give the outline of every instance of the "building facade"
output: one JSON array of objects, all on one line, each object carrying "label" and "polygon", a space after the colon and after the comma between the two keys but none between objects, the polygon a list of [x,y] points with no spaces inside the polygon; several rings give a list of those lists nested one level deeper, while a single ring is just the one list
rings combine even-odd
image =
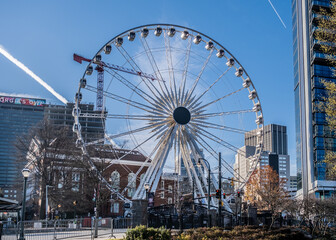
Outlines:
[{"label": "building facade", "polygon": [[297,191],[297,176],[290,176],[290,182],[289,193],[292,198],[295,198]]},{"label": "building facade", "polygon": [[[46,104],[46,99],[30,98],[19,96],[0,96],[0,186],[6,198],[20,200],[21,191],[18,192],[18,187],[21,183],[20,172],[24,166],[24,163],[18,165],[18,157],[16,145],[19,139],[25,139],[21,137],[26,135],[44,119],[50,120],[55,127],[65,127],[71,130],[74,123],[74,119],[72,114],[74,103],[69,103],[65,105]],[[104,138],[104,120],[100,118],[90,117],[91,114],[102,113],[94,110],[94,104],[81,104],[80,106],[83,117],[79,118],[82,128],[82,134],[85,141],[93,141]],[[69,134],[74,134],[70,130]],[[30,141],[28,138],[24,140]]]},{"label": "building facade", "polygon": [[293,43],[294,81],[295,107],[296,147],[297,179],[298,195],[303,196],[314,195],[319,198],[323,191],[328,197],[335,190],[336,182],[328,180],[326,172],[326,165],[324,162],[326,150],[336,151],[336,138],[332,136],[326,122],[325,113],[321,111],[318,106],[325,95],[325,91],[321,80],[331,81],[335,81],[332,68],[328,64],[326,57],[320,50],[319,43],[314,37],[314,32],[317,28],[317,20],[320,16],[320,8],[330,8],[330,0],[292,0]]},{"label": "building facade", "polygon": [[47,101],[45,99],[41,99],[21,97],[0,96],[0,186],[3,190],[4,198],[17,199],[19,194],[17,189],[12,186],[17,182],[17,177],[21,176],[20,170],[25,166],[18,166],[17,161],[17,149],[15,146],[19,137],[28,133],[32,127],[36,126],[44,117],[44,105]]},{"label": "building facade", "polygon": [[[278,125],[274,124],[271,124],[264,126],[264,141],[263,150],[266,151],[276,153],[282,155],[286,155],[288,154],[287,133],[287,127],[285,126]],[[249,132],[245,133],[245,146],[256,146],[257,144],[257,135],[258,129],[256,129]]]},{"label": "building facade", "polygon": [[[79,108],[80,108],[82,116],[79,120],[81,125],[81,130],[83,138],[85,142],[89,142],[104,138],[104,119],[92,117],[93,114],[101,114],[101,111],[94,110],[94,104],[80,104]],[[50,120],[53,124],[58,127],[67,127],[70,129],[72,129],[74,122],[74,118],[72,114],[74,105],[74,103],[69,103],[65,105],[46,104],[44,107],[44,111],[46,118]]]},{"label": "building facade", "polygon": [[[259,165],[257,167],[269,165],[276,171],[280,179],[286,179],[287,184],[286,185],[287,189],[289,189],[290,181],[290,156],[288,155],[287,132],[286,126],[284,126],[273,124],[264,126],[264,146]],[[257,143],[257,129],[245,133],[245,144],[235,156],[235,162],[234,167],[236,176],[234,177],[239,181],[235,183],[238,188],[238,183],[246,180],[250,173],[254,169],[251,169],[251,157],[255,152],[255,147]]]}]

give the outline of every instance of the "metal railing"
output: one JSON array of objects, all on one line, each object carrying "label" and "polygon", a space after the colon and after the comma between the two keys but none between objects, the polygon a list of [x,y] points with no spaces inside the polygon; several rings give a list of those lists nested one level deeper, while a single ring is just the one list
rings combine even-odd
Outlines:
[{"label": "metal railing", "polygon": [[[79,237],[83,237],[87,236],[87,239],[93,239],[96,229],[94,225],[95,223],[94,219],[88,218],[82,218],[80,219],[68,219],[50,220],[24,221],[24,234],[25,240],[45,240],[68,239],[73,239]],[[101,219],[97,219],[97,236],[102,236],[113,237],[113,233],[124,233],[127,229],[132,227],[132,218],[126,218],[115,219],[109,218],[103,218]],[[0,232],[1,240],[17,240],[19,237],[21,223],[7,222],[2,222],[2,231]]]}]

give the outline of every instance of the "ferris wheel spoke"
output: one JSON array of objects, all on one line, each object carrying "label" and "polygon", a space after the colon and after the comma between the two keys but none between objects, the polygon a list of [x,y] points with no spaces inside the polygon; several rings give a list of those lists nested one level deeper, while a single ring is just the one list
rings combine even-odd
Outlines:
[{"label": "ferris wheel spoke", "polygon": [[182,155],[183,161],[187,169],[190,169],[190,176],[194,175],[194,178],[190,177],[189,176],[189,180],[191,183],[191,179],[195,179],[196,183],[196,185],[203,198],[205,195],[205,188],[204,179],[202,178],[203,181],[201,182],[195,170],[194,165],[191,160],[190,155],[190,151],[188,148],[188,143],[185,134],[184,135],[181,131],[182,141],[181,147],[182,149]]},{"label": "ferris wheel spoke", "polygon": [[[164,104],[163,104],[159,101],[156,99],[152,97],[132,83],[114,70],[113,71],[114,74],[113,74],[108,70],[104,70],[107,72],[112,75],[116,79],[123,84],[128,88],[134,92],[139,96],[152,105],[157,108],[168,111]],[[151,101],[149,100],[150,98],[151,100]]]},{"label": "ferris wheel spoke", "polygon": [[233,95],[243,90],[244,89],[246,88],[243,87],[235,91],[225,95],[224,96],[217,99],[206,104],[202,106],[192,110],[192,112],[196,112],[215,103],[223,99]]},{"label": "ferris wheel spoke", "polygon": [[[140,36],[140,39],[143,47],[151,65],[153,69],[154,73],[157,78],[161,80],[162,81],[158,81],[158,83],[162,93],[166,92],[164,91],[168,92],[167,86],[166,85],[159,68],[154,57],[152,53],[152,51],[148,44],[146,39]],[[171,104],[165,100],[167,98],[164,98],[160,92],[157,93],[160,95],[161,99],[164,99],[166,104],[169,105]],[[163,88],[164,86],[165,90]],[[164,84],[161,84],[162,83]]]},{"label": "ferris wheel spoke", "polygon": [[[121,54],[126,60],[130,65],[134,71],[138,72],[142,72],[141,68],[139,66],[126,50],[125,50],[122,46],[117,48],[118,50]],[[139,75],[142,80],[142,81],[152,93],[158,100],[159,98],[156,94],[156,93],[158,94],[160,93],[154,84],[151,81],[153,80],[149,80],[145,78],[140,75]],[[153,90],[154,88],[155,92]],[[148,85],[150,84],[151,86]]]},{"label": "ferris wheel spoke", "polygon": [[[197,134],[197,138],[196,136],[195,141],[199,143],[202,148],[204,149],[210,154],[215,158],[213,159],[217,159],[218,155],[216,151],[209,145],[207,141],[204,140],[201,136]],[[223,158],[222,165],[227,171],[233,175],[237,174],[238,175],[242,178],[240,179],[244,179],[244,178],[240,176],[240,174],[232,168],[232,166],[224,159]],[[202,140],[203,144],[201,142]],[[225,163],[226,165],[223,164]]]},{"label": "ferris wheel spoke", "polygon": [[[163,80],[158,82],[161,89],[162,92],[164,92],[163,88],[162,87],[161,83],[162,81],[164,88],[165,86],[166,91],[168,91],[167,87],[161,73],[160,69],[159,69],[156,61],[153,54],[153,50],[149,47],[147,40],[144,38],[141,37],[139,38],[144,41],[141,43],[144,43],[143,46],[145,50],[146,54],[147,52],[150,54],[146,56],[150,59],[152,59],[153,65],[154,74],[157,76],[158,73],[160,75],[159,79]],[[163,49],[165,49],[164,47]]]},{"label": "ferris wheel spoke", "polygon": [[[103,91],[103,95],[106,97],[110,98],[119,102],[121,102],[127,105],[131,105],[132,106],[150,113],[161,114],[165,114],[165,112],[147,105],[137,102],[131,100],[120,96],[109,92]],[[97,88],[93,87],[94,86],[87,85],[86,88],[89,91],[97,93]]]},{"label": "ferris wheel spoke", "polygon": [[[185,132],[187,136],[187,141],[189,145],[193,156],[196,162],[197,160],[198,162],[198,158],[202,157],[200,153],[201,152],[194,138],[193,139],[193,135],[195,135],[195,132],[192,132],[194,131],[187,127],[185,128]],[[202,174],[201,175],[204,185],[206,185],[207,180],[206,182],[205,176],[206,175]],[[189,132],[191,131],[192,133]]]},{"label": "ferris wheel spoke", "polygon": [[190,37],[188,41],[187,49],[185,55],[185,59],[184,68],[182,76],[182,80],[180,84],[179,91],[179,95],[180,103],[181,105],[183,101],[184,103],[185,89],[186,82],[188,71],[189,65],[190,51],[191,53],[192,38]]},{"label": "ferris wheel spoke", "polygon": [[[171,94],[173,96],[175,96],[174,100],[174,106],[175,108],[178,104],[177,99],[177,93],[175,76],[174,69],[173,61],[172,56],[172,51],[170,45],[170,41],[166,29],[164,32],[164,38],[166,53],[166,57],[169,73],[170,84]],[[174,94],[172,93],[174,90]]]},{"label": "ferris wheel spoke", "polygon": [[196,116],[191,119],[201,119],[205,118],[221,116],[226,115],[232,115],[236,114],[249,113],[254,111],[252,109],[249,109],[245,110],[229,111],[213,113],[203,114],[196,115]]},{"label": "ferris wheel spoke", "polygon": [[[152,167],[151,171],[147,171],[145,177],[143,178],[145,182],[148,182],[151,187],[151,191],[155,192],[158,179],[160,177],[162,170],[167,158],[169,151],[171,147],[174,136],[176,133],[176,127],[171,127],[171,128],[167,133],[165,140],[162,143],[154,158],[154,167]],[[138,187],[137,192],[136,191],[138,199],[143,199],[145,194],[144,188],[142,187]]]},{"label": "ferris wheel spoke", "polygon": [[198,127],[199,133],[200,134],[205,137],[213,141],[218,143],[227,148],[236,153],[238,152],[246,155],[246,152],[233,145],[228,142],[223,140],[211,133],[207,131],[200,127]]},{"label": "ferris wheel spoke", "polygon": [[212,55],[214,49],[213,47],[210,51],[210,52],[206,60],[203,65],[201,70],[197,77],[197,78],[194,83],[190,91],[188,96],[187,96],[185,101],[184,101],[183,105],[187,105],[188,104],[193,93],[203,73]]},{"label": "ferris wheel spoke", "polygon": [[[160,141],[153,149],[151,153],[150,153],[142,164],[137,171],[132,179],[128,184],[122,191],[121,194],[123,194],[131,185],[136,179],[139,179],[138,174],[139,176],[139,174],[149,161],[152,155],[154,154],[158,147],[160,143]],[[119,160],[123,159],[130,154],[131,154],[142,145],[144,144],[155,137],[158,133],[155,133],[149,137],[135,147],[131,150],[128,151],[120,157],[108,165],[105,169],[107,169],[113,165],[117,163],[119,164],[118,161]]]},{"label": "ferris wheel spoke", "polygon": [[[123,119],[138,120],[142,120],[157,121],[162,120],[167,118],[167,116],[151,115],[132,115],[114,114],[106,114],[105,117],[113,119]],[[85,115],[83,114],[85,117],[86,115],[85,113]],[[100,115],[101,117],[101,114],[97,114]],[[93,114],[92,114],[90,115],[95,115]]]},{"label": "ferris wheel spoke", "polygon": [[[164,138],[161,138],[160,140],[153,149],[151,153],[149,154],[144,162],[140,167],[135,174],[135,176],[138,176],[139,174],[151,158],[161,145],[164,140]],[[159,133],[155,133],[144,141],[141,145],[143,144],[151,139],[152,139]],[[143,179],[139,186],[143,186],[145,182],[142,181],[145,179],[144,177]],[[126,191],[128,186],[126,186],[122,192],[122,194]],[[133,148],[132,152],[133,151],[139,147],[138,145],[137,147]],[[120,158],[121,159],[126,156],[126,154]]]},{"label": "ferris wheel spoke", "polygon": [[159,123],[154,124],[147,126],[143,127],[132,130],[117,134],[112,135],[108,135],[111,139],[118,138],[132,134],[148,130],[155,128],[157,126],[166,124],[164,123],[166,122],[161,122]]},{"label": "ferris wheel spoke", "polygon": [[195,103],[199,102],[199,100],[214,86],[228,71],[233,67],[229,67],[226,71],[219,76],[207,89],[194,101],[191,101],[190,105],[189,106],[190,108],[194,107]]},{"label": "ferris wheel spoke", "polygon": [[209,122],[203,121],[199,119],[193,119],[193,123],[194,123],[203,127],[208,128],[213,128],[215,129],[228,131],[237,133],[244,134],[247,132],[246,130],[230,127],[223,125],[216,124]]}]

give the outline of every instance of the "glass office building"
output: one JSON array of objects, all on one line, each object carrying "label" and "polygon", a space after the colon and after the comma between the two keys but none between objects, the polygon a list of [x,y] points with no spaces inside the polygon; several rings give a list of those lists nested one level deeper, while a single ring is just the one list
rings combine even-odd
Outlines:
[{"label": "glass office building", "polygon": [[314,32],[317,28],[317,19],[321,17],[320,8],[330,8],[330,0],[292,0],[293,43],[294,77],[295,111],[297,170],[297,179],[298,195],[306,196],[313,194],[317,197],[328,197],[336,187],[336,181],[330,181],[326,173],[326,165],[324,162],[326,150],[336,151],[336,139],[331,133],[326,123],[325,115],[318,106],[325,95],[325,91],[321,80],[336,81],[332,69],[329,65],[325,55],[320,51],[319,43],[314,37]]},{"label": "glass office building", "polygon": [[18,97],[0,96],[0,189],[1,187],[5,198],[16,199],[18,194],[22,194],[16,192],[17,190],[13,188],[13,184],[17,181],[18,174],[22,174],[18,171],[25,166],[19,166],[17,160],[17,151],[15,145],[17,142],[17,138],[29,132],[29,130],[44,118],[44,109],[45,99],[38,99]]},{"label": "glass office building", "polygon": [[[0,187],[3,191],[4,197],[12,199],[18,199],[21,194],[17,192],[16,182],[22,178],[20,171],[24,167],[17,159],[17,150],[15,145],[18,141],[18,138],[28,133],[35,126],[45,118],[50,120],[55,127],[66,127],[70,129],[69,134],[73,135],[72,128],[74,121],[72,114],[74,103],[69,103],[65,105],[46,104],[46,99],[41,99],[18,97],[0,96]],[[101,111],[96,111],[93,104],[81,104],[80,106],[83,117],[79,118],[82,126],[82,133],[84,140],[88,142],[102,139],[104,135],[104,119],[87,116],[84,114],[94,114],[101,113]]]}]

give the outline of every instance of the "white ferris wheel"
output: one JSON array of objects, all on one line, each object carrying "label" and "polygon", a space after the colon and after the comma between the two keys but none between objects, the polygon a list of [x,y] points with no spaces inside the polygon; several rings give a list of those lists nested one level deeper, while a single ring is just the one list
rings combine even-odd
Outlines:
[{"label": "white ferris wheel", "polygon": [[[86,59],[89,63],[79,85],[75,100],[74,115],[75,119],[74,130],[78,137],[77,142],[93,169],[94,163],[86,147],[93,144],[101,143],[109,144],[113,149],[118,142],[126,140],[129,151],[138,151],[146,157],[145,163],[150,163],[132,199],[146,199],[144,184],[149,185],[150,191],[154,193],[165,166],[171,166],[179,175],[183,164],[190,181],[195,181],[197,195],[205,196],[207,183],[206,179],[207,165],[202,161],[202,168],[195,164],[196,159],[207,159],[212,168],[218,165],[218,153],[222,152],[223,174],[228,176],[236,175],[232,166],[236,153],[245,154],[240,148],[244,145],[244,135],[247,131],[258,129],[256,149],[250,158],[251,170],[257,166],[263,142],[263,118],[261,105],[256,89],[244,68],[233,55],[218,42],[198,31],[186,27],[168,24],[151,24],[130,29],[114,37],[103,46],[92,59]],[[105,137],[95,142],[84,142],[79,119],[83,115],[80,110],[80,101],[91,102],[95,100],[98,113],[84,115],[89,117],[106,119]],[[101,179],[111,191],[116,191],[107,180],[100,176]],[[125,201],[130,201],[119,191],[118,196]],[[211,175],[214,186],[218,185],[218,179]],[[242,188],[250,176],[239,183]],[[138,177],[139,171],[135,173],[134,180]]]}]

